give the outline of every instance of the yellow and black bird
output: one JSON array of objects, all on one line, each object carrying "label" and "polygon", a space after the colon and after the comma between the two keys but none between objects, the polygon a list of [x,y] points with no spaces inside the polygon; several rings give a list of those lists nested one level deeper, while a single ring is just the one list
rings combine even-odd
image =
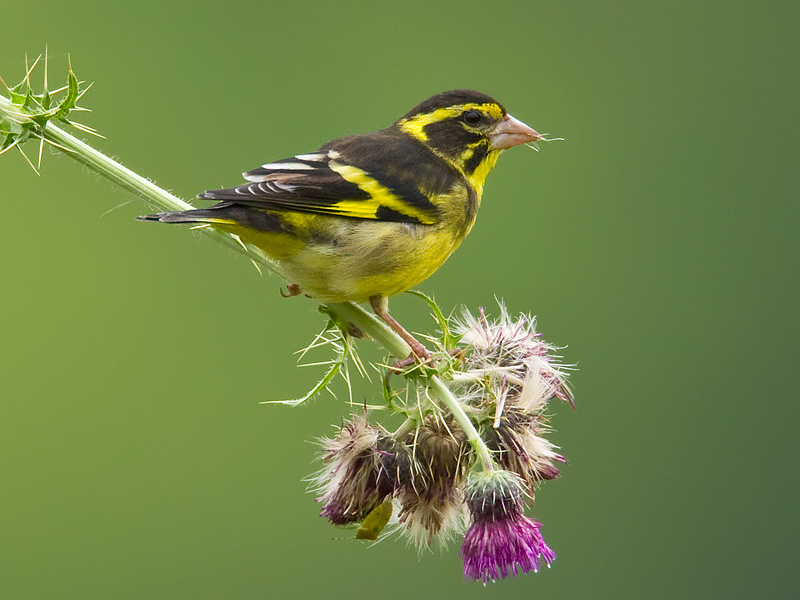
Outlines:
[{"label": "yellow and black bird", "polygon": [[427,359],[429,352],[389,315],[387,298],[415,286],[436,271],[464,239],[474,224],[486,177],[503,149],[543,139],[537,132],[507,113],[503,106],[489,96],[470,90],[454,90],[430,97],[384,130],[348,136],[328,142],[316,151],[269,163],[242,174],[248,182],[233,188],[207,191],[197,198],[220,201],[210,208],[148,215],[139,219],[173,223],[202,223],[237,235],[244,241],[258,247],[280,264],[291,294],[305,293],[321,302],[369,301],[376,313],[404,338],[418,357]]}]

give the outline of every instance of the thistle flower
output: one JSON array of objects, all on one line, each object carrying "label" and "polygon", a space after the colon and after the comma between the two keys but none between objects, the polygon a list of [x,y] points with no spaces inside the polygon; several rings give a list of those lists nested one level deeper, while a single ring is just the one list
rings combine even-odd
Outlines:
[{"label": "thistle flower", "polygon": [[429,415],[418,429],[408,436],[407,443],[412,447],[411,478],[402,484],[398,492],[398,497],[401,507],[400,520],[408,537],[418,545],[430,544],[434,538],[444,541],[456,533],[460,533],[466,528],[466,515],[462,487],[464,470],[468,461],[469,448],[463,432],[453,424],[452,420],[445,420],[438,416]]},{"label": "thistle flower", "polygon": [[544,541],[539,530],[542,525],[524,516],[522,500],[523,494],[521,483],[514,474],[507,471],[492,471],[474,475],[467,481],[466,501],[473,521],[461,547],[465,579],[479,580],[484,583],[520,573],[538,572],[542,560],[549,566],[557,556]]},{"label": "thistle flower", "polygon": [[323,458],[328,465],[316,475],[317,488],[322,492],[317,501],[325,503],[320,514],[336,525],[350,524],[361,520],[372,510],[393,494],[400,482],[407,477],[408,469],[407,449],[391,437],[383,428],[370,426],[365,417],[354,416],[351,422],[345,422],[336,438],[323,440]]}]

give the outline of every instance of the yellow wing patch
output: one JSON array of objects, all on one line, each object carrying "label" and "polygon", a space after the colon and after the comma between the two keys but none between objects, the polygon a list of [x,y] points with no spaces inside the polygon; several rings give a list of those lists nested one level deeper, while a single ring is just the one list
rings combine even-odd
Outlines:
[{"label": "yellow wing patch", "polygon": [[430,213],[426,211],[413,206],[359,168],[331,160],[328,165],[331,170],[337,173],[345,180],[356,185],[371,196],[368,200],[343,200],[326,207],[324,211],[337,215],[369,219],[379,219],[377,213],[380,208],[384,207],[425,224],[432,224],[436,222]]}]

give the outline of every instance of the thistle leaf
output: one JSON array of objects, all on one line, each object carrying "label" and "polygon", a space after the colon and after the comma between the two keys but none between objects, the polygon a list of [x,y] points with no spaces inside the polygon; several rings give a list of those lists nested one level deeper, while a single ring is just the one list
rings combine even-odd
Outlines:
[{"label": "thistle leaf", "polygon": [[431,310],[436,321],[442,333],[442,344],[445,349],[449,350],[456,347],[457,339],[450,331],[449,320],[440,309],[433,298],[418,290],[407,290],[407,293],[422,298],[428,305]]},{"label": "thistle leaf", "polygon": [[266,401],[260,403],[262,404],[281,404],[296,407],[312,399],[325,390],[333,379],[342,370],[343,362],[335,362],[326,373],[323,377],[307,394],[302,397],[297,399],[284,400]]}]

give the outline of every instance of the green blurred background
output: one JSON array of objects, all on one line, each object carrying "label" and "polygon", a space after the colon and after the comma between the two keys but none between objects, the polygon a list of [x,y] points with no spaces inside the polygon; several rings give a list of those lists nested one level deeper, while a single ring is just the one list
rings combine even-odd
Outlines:
[{"label": "green blurred background", "polygon": [[[261,277],[246,260],[187,230],[135,222],[147,205],[63,157],[46,154],[40,178],[14,153],[0,157],[2,328],[0,351],[0,598],[450,598],[790,598],[797,594],[796,437],[797,423],[798,87],[797,2],[408,2],[382,6],[367,2],[147,2],[9,3],[1,11],[0,74],[8,83],[23,77],[24,59],[50,48],[51,82],[64,80],[67,52],[79,77],[96,83],[83,102],[95,111],[83,120],[106,135],[95,146],[183,197],[240,181],[239,172],[273,159],[311,150],[332,137],[384,127],[426,96],[455,87],[472,87],[497,97],[516,117],[567,141],[508,151],[489,178],[478,223],[465,245],[422,287],[444,306],[494,307],[494,295],[503,297],[511,310],[536,313],[541,331],[581,368],[572,378],[579,408],[555,407],[553,438],[570,460],[561,479],[542,486],[534,513],[559,558],[551,570],[488,586],[462,583],[457,548],[421,555],[395,538],[369,548],[323,522],[302,478],[317,468],[313,440],[338,424],[347,407],[328,395],[299,410],[257,403],[302,395],[320,373],[295,369],[293,352],[307,343],[324,322],[309,299],[282,300],[277,278]],[[413,330],[433,329],[420,300],[403,295],[392,302],[395,313]]]}]

